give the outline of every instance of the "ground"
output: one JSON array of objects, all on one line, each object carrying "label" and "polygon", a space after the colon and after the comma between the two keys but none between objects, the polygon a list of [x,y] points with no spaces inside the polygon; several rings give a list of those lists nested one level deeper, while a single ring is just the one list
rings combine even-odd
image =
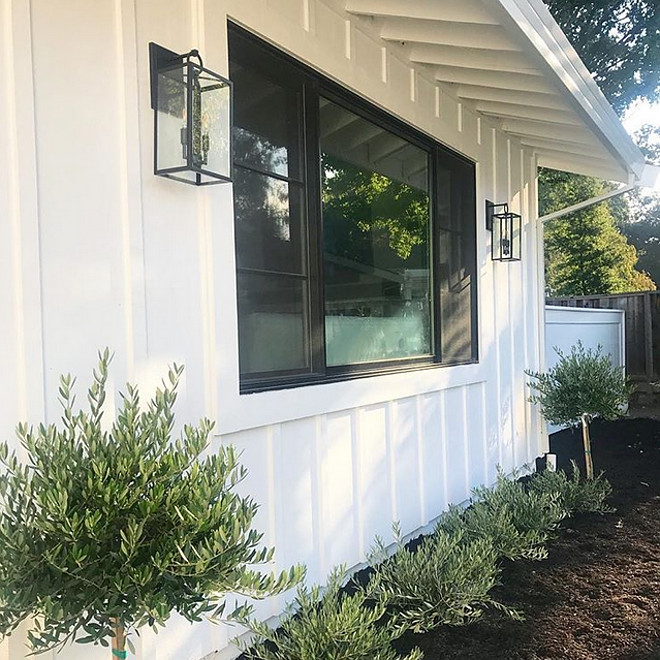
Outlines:
[{"label": "ground", "polygon": [[[611,503],[617,513],[606,515],[583,515],[566,522],[549,546],[549,558],[541,562],[521,561],[505,565],[497,597],[507,604],[523,610],[527,619],[520,624],[493,614],[470,626],[443,629],[427,635],[410,635],[401,641],[401,650],[417,645],[424,651],[426,660],[660,660],[660,419],[627,419],[615,423],[593,424],[594,459],[596,470],[604,470],[614,489]],[[581,442],[576,432],[564,431],[551,437],[551,450],[558,454],[560,465],[580,456]]]}]

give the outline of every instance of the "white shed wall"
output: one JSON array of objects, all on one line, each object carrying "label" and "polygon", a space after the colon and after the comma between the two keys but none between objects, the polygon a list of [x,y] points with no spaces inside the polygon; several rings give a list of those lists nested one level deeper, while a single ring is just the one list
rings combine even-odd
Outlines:
[{"label": "white shed wall", "polygon": [[556,365],[558,359],[557,348],[563,353],[569,353],[579,340],[588,349],[602,348],[602,353],[609,356],[614,366],[625,367],[625,310],[578,308],[559,306],[547,306],[545,311],[546,325],[546,352],[548,369]]},{"label": "white shed wall", "polygon": [[[54,421],[58,416],[56,393],[59,374],[71,371],[85,387],[99,347],[114,349],[113,388],[130,379],[150,389],[174,360],[187,366],[178,409],[180,421],[207,416],[218,420],[216,442],[232,442],[242,449],[251,476],[242,486],[262,504],[258,522],[275,548],[278,567],[307,562],[311,580],[321,580],[336,563],[360,564],[376,533],[388,538],[392,519],[401,519],[404,532],[413,532],[435,519],[450,502],[464,501],[473,485],[492,481],[498,463],[507,471],[545,451],[545,425],[526,401],[524,369],[539,369],[543,359],[542,241],[536,213],[535,158],[453,96],[450,87],[439,85],[401,60],[393,46],[379,40],[376,22],[350,16],[333,0],[0,0],[0,257],[0,373],[0,432],[9,438],[17,420]],[[148,41],[154,41],[179,52],[198,47],[210,69],[227,71],[226,24],[227,16],[477,162],[479,364],[427,370],[239,397],[232,186],[197,189],[152,176],[152,113],[149,103]],[[140,659],[197,659],[225,646],[235,631],[204,624],[189,626],[175,618],[158,637],[147,631],[140,642]],[[524,218],[522,263],[493,264],[484,219],[485,199],[509,202]],[[22,659],[22,641],[19,635],[0,649],[0,658]],[[73,660],[105,658],[107,653],[78,646],[65,654]],[[260,607],[265,616],[279,612],[282,604],[279,598]]]},{"label": "white shed wall", "polygon": [[[566,355],[580,340],[587,350],[602,347],[603,354],[608,355],[615,366],[625,367],[625,311],[613,309],[598,309],[557,306],[546,306],[545,314],[546,322],[546,356],[547,368],[554,368],[559,358],[556,348]],[[553,433],[562,429],[558,426],[548,425],[548,432]]]}]

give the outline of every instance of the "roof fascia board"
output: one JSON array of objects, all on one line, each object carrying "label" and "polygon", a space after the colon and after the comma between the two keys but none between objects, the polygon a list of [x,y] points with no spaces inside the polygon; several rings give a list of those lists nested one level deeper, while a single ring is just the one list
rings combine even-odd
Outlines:
[{"label": "roof fascia board", "polygon": [[610,146],[636,178],[641,179],[645,164],[644,157],[625,130],[616,114],[563,32],[541,0],[495,0],[512,20],[553,73],[562,86],[573,98],[597,132]]},{"label": "roof fascia board", "polygon": [[613,191],[608,192],[562,209],[558,211],[542,216],[538,220],[543,223],[592,206],[629,192],[634,189],[635,185],[629,184],[630,185],[625,185]]}]

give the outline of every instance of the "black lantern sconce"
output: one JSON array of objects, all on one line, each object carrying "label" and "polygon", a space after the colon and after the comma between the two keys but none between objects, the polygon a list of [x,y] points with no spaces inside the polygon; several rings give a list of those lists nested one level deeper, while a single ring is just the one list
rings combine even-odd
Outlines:
[{"label": "black lantern sconce", "polygon": [[232,181],[232,144],[231,135],[232,113],[232,82],[206,68],[197,50],[181,55],[153,43],[149,43],[151,78],[151,104],[154,111],[154,174],[194,185],[207,185]]},{"label": "black lantern sconce", "polygon": [[492,242],[491,255],[493,261],[519,261],[521,257],[521,215],[509,211],[508,203],[496,204],[486,200],[486,227],[492,234]]}]

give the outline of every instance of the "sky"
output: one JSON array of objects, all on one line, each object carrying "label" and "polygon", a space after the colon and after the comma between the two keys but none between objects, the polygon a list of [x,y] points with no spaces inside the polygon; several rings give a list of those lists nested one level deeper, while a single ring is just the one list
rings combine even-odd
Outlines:
[{"label": "sky", "polygon": [[637,100],[627,111],[622,122],[628,132],[632,134],[645,124],[652,124],[656,126],[660,129],[660,99],[653,104],[646,100]]}]

